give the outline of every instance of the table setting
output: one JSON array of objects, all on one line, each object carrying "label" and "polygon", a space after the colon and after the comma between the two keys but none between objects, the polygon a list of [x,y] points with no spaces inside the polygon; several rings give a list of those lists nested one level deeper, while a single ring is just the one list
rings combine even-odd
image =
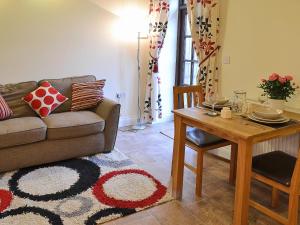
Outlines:
[{"label": "table setting", "polygon": [[217,95],[208,96],[199,108],[205,109],[207,110],[206,114],[213,117],[216,116],[220,116],[225,119],[230,119],[234,116],[240,116],[253,122],[271,126],[282,126],[287,125],[293,121],[284,114],[284,102],[285,102],[294,95],[299,88],[293,80],[295,79],[290,75],[282,76],[276,73],[272,73],[267,79],[261,79],[261,83],[257,87],[263,90],[262,96],[267,98],[266,99],[263,104],[256,102],[249,102],[247,99],[247,92],[243,90],[239,90],[233,91],[233,98],[220,97]]},{"label": "table setting", "polygon": [[273,72],[268,79],[262,79],[258,87],[264,91],[262,95],[268,99],[263,104],[248,100],[246,91],[240,90],[233,91],[233,97],[229,98],[221,97],[216,94],[213,96],[205,96],[205,100],[201,105],[174,110],[174,137],[172,187],[172,196],[178,200],[182,199],[183,183],[186,134],[186,127],[191,126],[227,140],[237,145],[238,156],[237,158],[235,198],[234,205],[233,224],[247,224],[248,218],[248,212],[250,204],[250,191],[253,149],[256,144],[275,138],[289,136],[300,132],[300,115],[296,113],[290,112],[284,110],[283,103],[293,96],[299,88],[294,82],[292,76],[281,76]]}]

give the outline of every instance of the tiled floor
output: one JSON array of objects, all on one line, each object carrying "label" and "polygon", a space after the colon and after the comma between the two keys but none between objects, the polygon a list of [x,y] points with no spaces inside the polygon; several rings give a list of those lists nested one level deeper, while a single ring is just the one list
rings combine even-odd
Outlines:
[{"label": "tiled floor", "polygon": [[[200,199],[195,197],[194,190],[195,177],[193,173],[185,169],[184,178],[184,188],[182,201],[174,201],[148,209],[130,216],[126,217],[107,223],[109,225],[197,225],[226,225],[232,223],[234,192],[234,187],[229,185],[227,182],[229,167],[228,163],[218,160],[210,155],[206,155],[204,165],[203,197]],[[170,176],[171,160],[173,141],[169,138],[161,134],[160,131],[172,129],[173,123],[163,123],[154,125],[136,133],[119,131],[116,147],[142,167],[153,175],[164,184],[169,186]],[[252,186],[252,197],[261,202],[268,205],[270,198],[270,190],[263,185],[255,183]],[[249,218],[250,224],[269,225],[278,224],[255,210],[250,208]],[[278,210],[286,215],[287,196],[281,196],[281,206]],[[187,149],[187,158],[192,161],[194,160],[194,154],[192,150]]]}]

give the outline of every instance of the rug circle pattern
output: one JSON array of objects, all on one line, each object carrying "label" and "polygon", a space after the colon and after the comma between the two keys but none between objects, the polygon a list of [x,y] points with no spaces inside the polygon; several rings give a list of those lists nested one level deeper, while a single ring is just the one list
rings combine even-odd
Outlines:
[{"label": "rug circle pattern", "polygon": [[[79,159],[75,159],[73,160],[65,161],[61,162],[48,164],[36,167],[29,168],[20,170],[15,173],[12,177],[9,182],[9,186],[14,195],[36,201],[44,201],[64,199],[68,197],[74,196],[86,190],[92,186],[96,181],[100,174],[100,168],[92,162],[87,160]],[[42,168],[46,168],[51,169],[51,167],[64,167],[68,168],[77,172],[79,176],[79,178],[76,183],[72,184],[69,189],[63,190],[56,193],[53,193],[41,195],[37,195],[29,193],[22,191],[19,187],[19,182],[22,177],[32,172]],[[57,186],[61,184],[54,179],[50,180],[56,183]]]},{"label": "rug circle pattern", "polygon": [[[129,170],[115,171],[106,174],[100,178],[94,187],[93,192],[99,201],[110,206],[116,206],[122,208],[142,208],[147,206],[153,204],[160,199],[166,194],[166,187],[164,186],[152,176],[146,172],[142,170],[134,169],[127,169]],[[117,199],[112,196],[107,195],[104,186],[104,184],[114,177],[116,177],[125,174],[131,174],[142,175],[150,179],[155,183],[156,189],[151,195],[145,198],[138,200],[133,201],[131,200],[127,200]],[[143,189],[137,190],[132,190],[138,195],[145,191],[144,187]],[[121,190],[116,190],[116,195],[118,191],[123,191]],[[128,178],[129,182],[133,180]],[[124,180],[127,177],[123,177]],[[141,193],[138,192],[140,191]]]},{"label": "rug circle pattern", "polygon": [[21,221],[25,224],[34,224],[37,222],[41,225],[63,225],[100,224],[116,218],[128,215],[158,204],[169,201],[172,199],[170,194],[165,186],[161,184],[158,180],[147,172],[139,168],[129,159],[121,153],[115,150],[108,154],[102,154],[59,162],[42,165],[1,174],[0,183],[0,225],[14,225]]}]

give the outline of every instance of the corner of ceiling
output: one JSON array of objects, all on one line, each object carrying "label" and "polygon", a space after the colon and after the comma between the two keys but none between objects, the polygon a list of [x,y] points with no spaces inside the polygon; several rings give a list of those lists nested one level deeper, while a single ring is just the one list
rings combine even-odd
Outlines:
[{"label": "corner of ceiling", "polygon": [[97,6],[102,10],[104,10],[115,16],[118,16],[117,11],[119,9],[117,9],[120,4],[121,0],[109,0],[111,1],[105,0],[89,0],[91,3]]}]

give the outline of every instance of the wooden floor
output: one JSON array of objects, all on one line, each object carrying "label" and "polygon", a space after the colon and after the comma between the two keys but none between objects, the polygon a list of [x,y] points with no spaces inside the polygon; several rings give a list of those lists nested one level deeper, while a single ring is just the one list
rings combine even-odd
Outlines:
[{"label": "wooden floor", "polygon": [[[211,155],[207,154],[204,161],[203,197],[200,199],[195,197],[194,193],[195,175],[188,170],[185,170],[184,177],[183,201],[174,201],[148,209],[130,216],[126,217],[105,224],[108,225],[193,225],[197,224],[202,225],[226,225],[232,223],[234,192],[234,187],[229,185],[227,182],[229,167],[228,163],[218,160]],[[119,131],[116,146],[120,151],[124,153],[129,157],[137,164],[152,174],[164,184],[169,186],[170,178],[171,159],[173,143],[171,139],[161,134],[160,131],[168,130],[172,129],[173,123],[164,123],[150,126],[145,130],[136,133]],[[258,183],[252,183],[252,197],[265,205],[269,205],[271,194],[269,189],[265,186]],[[250,209],[249,224],[268,225],[278,224],[254,209]],[[286,216],[287,196],[281,195],[281,207],[277,210]],[[187,148],[187,160],[191,162],[195,160],[193,151]]]}]

